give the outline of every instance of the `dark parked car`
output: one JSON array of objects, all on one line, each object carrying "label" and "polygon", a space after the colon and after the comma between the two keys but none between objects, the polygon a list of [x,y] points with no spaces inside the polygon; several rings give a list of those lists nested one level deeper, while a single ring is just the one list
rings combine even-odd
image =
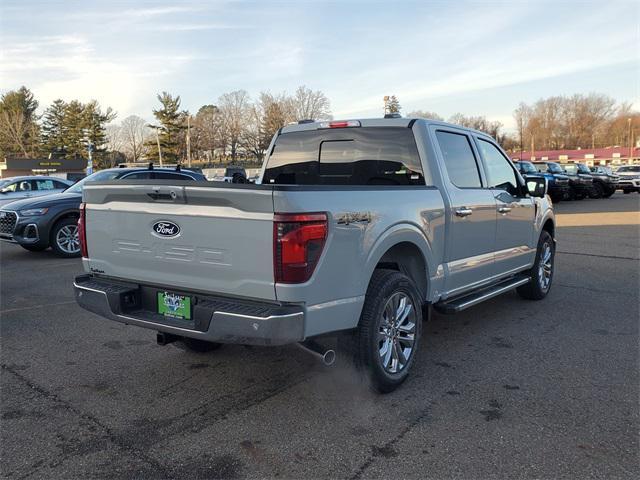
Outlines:
[{"label": "dark parked car", "polygon": [[548,191],[552,201],[556,203],[568,198],[570,194],[569,180],[568,176],[561,174],[554,174],[547,171],[538,171],[533,163],[526,161],[517,161],[515,164],[517,168],[524,178],[547,178]]},{"label": "dark parked car", "polygon": [[619,177],[615,175],[610,167],[602,166],[593,166],[589,170],[594,179],[594,186],[598,192],[599,196],[602,198],[609,198],[615,192],[618,187]]},{"label": "dark parked car", "polygon": [[586,165],[579,163],[564,163],[560,164],[563,169],[570,178],[570,183],[580,181],[586,186],[585,193],[589,198],[599,198],[597,189],[595,187],[595,180],[589,169]]},{"label": "dark parked car", "polygon": [[84,184],[89,181],[128,180],[184,180],[207,181],[203,174],[188,170],[147,168],[116,168],[99,171],[87,177],[60,193],[36,198],[29,198],[9,203],[0,207],[0,240],[14,242],[31,251],[41,251],[50,247],[61,257],[78,257],[80,252],[77,223]]},{"label": "dark parked car", "polygon": [[569,172],[562,168],[560,164],[556,162],[548,161],[544,162],[533,163],[540,172],[547,172],[556,175],[565,175],[569,180],[569,184],[570,190],[569,199],[573,200],[578,199],[582,199],[588,196],[592,188],[593,181],[591,177],[587,178],[587,177]]}]

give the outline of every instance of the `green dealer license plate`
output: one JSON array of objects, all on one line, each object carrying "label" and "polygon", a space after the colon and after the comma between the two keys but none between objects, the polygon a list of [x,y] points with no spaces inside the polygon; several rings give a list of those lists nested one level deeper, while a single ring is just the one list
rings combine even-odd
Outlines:
[{"label": "green dealer license plate", "polygon": [[158,306],[158,312],[163,315],[175,318],[190,320],[191,318],[191,301],[190,297],[169,292],[157,292]]}]

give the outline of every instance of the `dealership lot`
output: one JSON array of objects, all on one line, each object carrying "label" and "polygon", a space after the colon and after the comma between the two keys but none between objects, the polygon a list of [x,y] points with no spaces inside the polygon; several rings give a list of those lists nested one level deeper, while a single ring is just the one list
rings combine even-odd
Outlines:
[{"label": "dealership lot", "polygon": [[208,354],[187,353],[172,346],[156,346],[154,332],[109,322],[80,309],[74,302],[71,281],[81,270],[80,261],[58,259],[50,251],[34,254],[13,245],[2,244],[0,288],[2,388],[1,433],[1,473],[8,478],[145,477],[149,478],[318,477],[363,478],[381,477],[452,478],[595,476],[634,478],[638,476],[639,395],[638,346],[639,295],[640,195],[616,193],[611,199],[559,203],[557,269],[551,294],[542,302],[523,302],[512,292],[455,316],[434,315],[428,324],[413,374],[398,392],[384,396],[368,392],[344,363],[327,370],[296,347],[260,348],[229,346]]}]

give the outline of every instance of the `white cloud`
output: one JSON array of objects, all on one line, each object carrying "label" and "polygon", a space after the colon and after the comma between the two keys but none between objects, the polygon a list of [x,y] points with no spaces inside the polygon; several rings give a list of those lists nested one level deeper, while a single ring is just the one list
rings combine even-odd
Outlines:
[{"label": "white cloud", "polygon": [[173,74],[198,57],[189,54],[177,55],[146,55],[142,57],[129,57],[116,60],[96,54],[94,47],[87,39],[79,35],[62,35],[37,38],[29,41],[23,41],[19,38],[5,39],[5,43],[0,61],[0,74],[6,87],[15,88],[24,84],[34,91],[43,109],[58,97],[65,100],[78,99],[84,102],[95,98],[104,106],[111,106],[122,116],[147,110],[148,102],[153,98],[154,86],[158,79]]}]

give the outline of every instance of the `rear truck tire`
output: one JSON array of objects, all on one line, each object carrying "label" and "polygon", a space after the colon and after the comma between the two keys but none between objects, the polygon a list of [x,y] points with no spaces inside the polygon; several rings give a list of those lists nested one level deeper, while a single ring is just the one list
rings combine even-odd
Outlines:
[{"label": "rear truck tire", "polygon": [[33,252],[38,252],[46,250],[48,247],[48,245],[24,245],[20,244],[20,246],[26,250]]},{"label": "rear truck tire", "polygon": [[599,183],[595,183],[597,184],[594,184],[592,190],[590,190],[590,198],[603,198],[604,194],[604,190],[603,186]]},{"label": "rear truck tire", "polygon": [[347,338],[347,352],[354,362],[357,369],[367,377],[372,388],[381,393],[389,393],[399,387],[407,378],[419,347],[419,341],[422,329],[422,302],[418,290],[412,280],[403,274],[394,270],[378,269],[374,272],[367,291],[358,327],[354,333]]},{"label": "rear truck tire", "polygon": [[177,347],[181,349],[199,353],[206,353],[218,349],[223,345],[219,343],[209,342],[203,340],[190,338],[186,337],[182,337],[173,344]]},{"label": "rear truck tire", "polygon": [[580,197],[576,189],[572,187],[571,186],[569,193],[569,200],[576,200],[580,199]]},{"label": "rear truck tire", "polygon": [[625,189],[623,191],[624,194],[630,194],[631,192],[631,190]]},{"label": "rear truck tire", "polygon": [[79,234],[77,226],[77,219],[72,217],[60,219],[52,228],[50,236],[50,245],[57,256],[68,258],[81,257]]},{"label": "rear truck tire", "polygon": [[555,244],[552,237],[547,231],[543,231],[539,239],[535,261],[529,272],[530,282],[517,288],[517,292],[522,298],[530,300],[540,300],[546,297],[551,287],[554,271],[555,249]]}]

